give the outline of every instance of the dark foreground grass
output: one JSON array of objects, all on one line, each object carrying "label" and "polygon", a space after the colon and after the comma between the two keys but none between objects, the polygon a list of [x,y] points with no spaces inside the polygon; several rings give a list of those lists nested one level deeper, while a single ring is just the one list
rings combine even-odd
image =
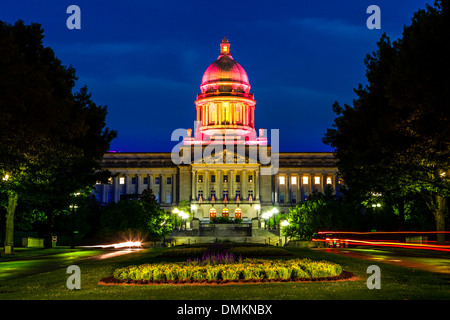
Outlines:
[{"label": "dark foreground grass", "polygon": [[283,300],[313,299],[346,300],[352,299],[363,300],[367,299],[374,300],[380,299],[384,300],[423,299],[438,300],[450,298],[449,287],[449,277],[428,272],[405,268],[388,264],[376,263],[381,269],[381,289],[368,289],[366,283],[368,275],[366,271],[368,266],[375,263],[344,256],[333,255],[322,251],[298,248],[288,248],[294,257],[307,258],[318,260],[327,260],[340,264],[345,271],[352,272],[356,278],[351,281],[319,282],[310,282],[302,283],[296,282],[217,285],[173,285],[169,284],[140,286],[128,286],[124,285],[110,286],[98,285],[100,279],[111,276],[116,268],[137,264],[177,260],[160,258],[160,254],[164,249],[147,249],[110,259],[95,261],[85,261],[79,264],[81,271],[81,290],[69,290],[66,286],[68,275],[64,266],[60,269],[14,280],[0,281],[0,300],[38,299],[51,300],[67,299],[86,300],[138,300],[142,299],[151,300]]}]

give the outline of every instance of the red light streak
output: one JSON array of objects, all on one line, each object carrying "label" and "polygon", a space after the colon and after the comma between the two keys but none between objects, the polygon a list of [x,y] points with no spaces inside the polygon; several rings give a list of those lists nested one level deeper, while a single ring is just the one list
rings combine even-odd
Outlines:
[{"label": "red light streak", "polygon": [[319,231],[318,235],[327,235],[326,239],[312,239],[312,241],[323,242],[330,242],[330,241],[339,246],[351,244],[358,245],[380,246],[389,247],[403,248],[418,249],[450,252],[450,245],[445,245],[429,244],[432,243],[436,243],[436,241],[431,241],[423,240],[427,244],[414,242],[401,242],[394,240],[365,240],[346,238],[347,237],[339,238],[336,237],[340,235],[369,235],[374,236],[388,234],[403,234],[407,235],[416,234],[450,234],[450,231],[397,231],[375,232],[358,232],[336,231]]}]

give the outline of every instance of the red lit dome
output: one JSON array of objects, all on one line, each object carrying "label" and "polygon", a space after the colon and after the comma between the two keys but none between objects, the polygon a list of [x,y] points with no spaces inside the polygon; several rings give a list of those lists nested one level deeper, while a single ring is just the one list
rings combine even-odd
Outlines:
[{"label": "red lit dome", "polygon": [[235,82],[241,84],[249,85],[249,80],[246,72],[242,66],[238,62],[234,61],[230,55],[221,55],[217,60],[208,67],[203,76],[202,81],[202,85],[211,84],[218,82]]}]

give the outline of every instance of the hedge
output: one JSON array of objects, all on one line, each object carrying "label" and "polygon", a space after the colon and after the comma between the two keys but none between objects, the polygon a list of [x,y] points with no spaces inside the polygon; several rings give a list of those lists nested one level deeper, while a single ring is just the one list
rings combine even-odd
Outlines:
[{"label": "hedge", "polygon": [[282,280],[287,281],[301,279],[309,279],[329,277],[334,277],[342,274],[342,268],[340,265],[326,261],[314,261],[307,259],[275,260],[259,259],[245,259],[240,262],[227,264],[209,265],[205,266],[194,262],[180,262],[147,264],[132,266],[116,269],[113,274],[115,279],[121,281],[142,281],[152,283],[160,283],[169,282],[173,283],[182,282],[227,281],[234,281],[238,280],[247,281],[276,280]]}]

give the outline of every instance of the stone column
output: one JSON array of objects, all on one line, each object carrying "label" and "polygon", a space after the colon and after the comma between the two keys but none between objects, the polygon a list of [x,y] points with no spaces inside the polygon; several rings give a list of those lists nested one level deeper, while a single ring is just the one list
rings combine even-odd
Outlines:
[{"label": "stone column", "polygon": [[242,170],[242,174],[241,187],[242,193],[241,195],[242,199],[246,199],[248,198],[247,191],[247,176],[246,169],[244,169]]},{"label": "stone column", "polygon": [[217,200],[221,200],[223,198],[222,195],[222,172],[221,170],[217,170],[217,192],[216,196]]},{"label": "stone column", "polygon": [[261,199],[259,198],[260,192],[260,176],[259,178],[260,172],[259,168],[258,170],[255,170],[255,176],[254,174],[255,184],[255,200],[259,201]]},{"label": "stone column", "polygon": [[205,200],[208,200],[210,198],[209,183],[209,170],[207,169],[205,169],[205,178],[204,176],[205,182],[205,191],[203,197],[204,195]]},{"label": "stone column", "polygon": [[192,176],[191,193],[191,201],[194,201],[196,198],[196,188],[195,188],[197,180],[196,179],[197,175],[197,171],[193,169],[191,172]]},{"label": "stone column", "polygon": [[234,170],[230,170],[229,172],[230,178],[229,176],[230,181],[229,179],[230,190],[229,199],[235,199],[234,190]]}]

